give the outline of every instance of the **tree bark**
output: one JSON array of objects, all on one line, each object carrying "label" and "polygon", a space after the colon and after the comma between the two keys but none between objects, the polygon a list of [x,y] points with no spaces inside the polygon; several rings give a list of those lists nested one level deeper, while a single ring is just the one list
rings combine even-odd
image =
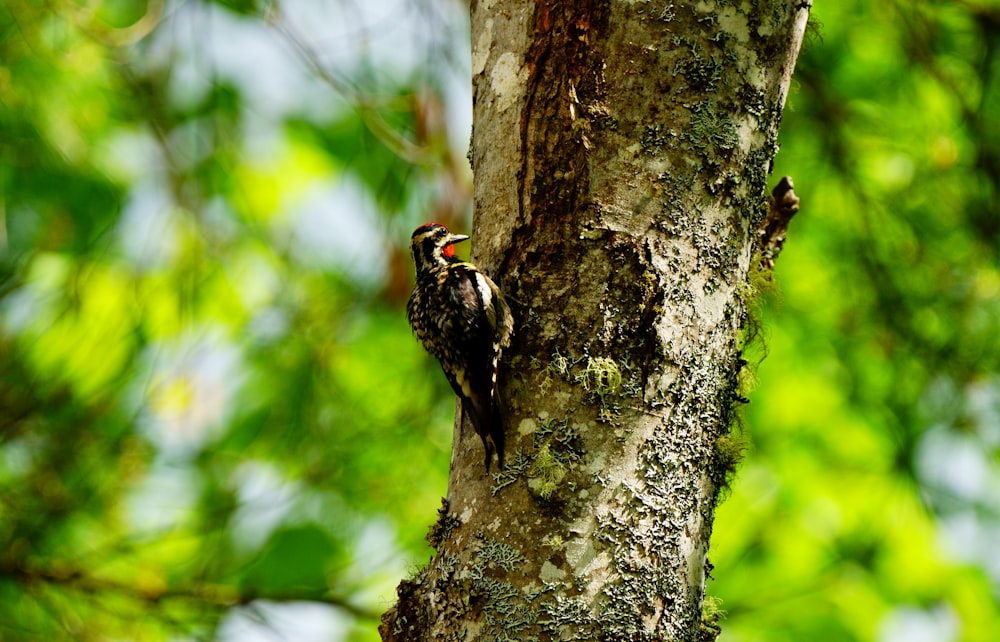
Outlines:
[{"label": "tree bark", "polygon": [[468,426],[456,430],[448,497],[429,536],[437,551],[427,568],[398,587],[399,601],[382,619],[383,640],[713,640],[719,629],[702,612],[715,503],[736,459],[737,443],[730,435],[738,391],[750,272],[760,268],[758,231],[767,212],[766,179],[777,145],[778,125],[808,14],[808,3],[789,0],[678,2],[478,0],[472,3],[474,110],[473,160],[475,179],[474,261],[500,284],[515,310],[515,336],[502,364],[501,385],[507,420],[507,469],[488,478],[484,473],[480,441]]}]

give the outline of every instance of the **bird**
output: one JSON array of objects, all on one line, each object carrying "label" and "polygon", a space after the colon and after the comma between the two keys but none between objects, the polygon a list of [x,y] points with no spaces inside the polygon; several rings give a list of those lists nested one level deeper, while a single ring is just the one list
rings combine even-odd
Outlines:
[{"label": "bird", "polygon": [[505,435],[498,397],[498,366],[502,351],[510,345],[514,324],[510,308],[496,283],[474,265],[455,257],[455,244],[468,240],[469,236],[451,233],[446,226],[438,223],[428,223],[416,228],[411,237],[410,247],[416,271],[415,285],[407,304],[407,317],[414,334],[428,352],[438,360],[447,379],[483,443],[487,475],[495,452],[501,471],[504,465]]}]

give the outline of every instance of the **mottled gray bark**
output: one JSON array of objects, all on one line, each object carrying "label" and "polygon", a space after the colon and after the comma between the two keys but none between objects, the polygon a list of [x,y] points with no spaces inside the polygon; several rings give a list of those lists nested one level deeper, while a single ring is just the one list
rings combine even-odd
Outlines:
[{"label": "mottled gray bark", "polygon": [[508,293],[517,327],[501,376],[508,428],[507,470],[490,478],[484,474],[480,441],[469,427],[457,432],[447,503],[430,535],[437,552],[426,569],[399,586],[399,603],[382,619],[384,640],[703,640],[717,635],[702,613],[709,542],[718,492],[732,466],[734,446],[729,434],[739,394],[737,389],[749,273],[759,265],[755,244],[767,208],[766,179],[785,98],[808,13],[808,3],[786,0],[677,2],[479,0],[472,5],[475,206],[474,259]]}]

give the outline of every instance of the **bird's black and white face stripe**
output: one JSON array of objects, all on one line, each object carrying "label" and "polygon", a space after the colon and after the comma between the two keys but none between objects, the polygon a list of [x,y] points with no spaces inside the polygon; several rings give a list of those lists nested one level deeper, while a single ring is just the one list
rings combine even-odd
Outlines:
[{"label": "bird's black and white face stripe", "polygon": [[467,240],[469,236],[453,234],[443,225],[435,223],[429,223],[415,229],[411,237],[411,250],[416,267],[418,271],[442,266],[455,260],[453,244]]}]

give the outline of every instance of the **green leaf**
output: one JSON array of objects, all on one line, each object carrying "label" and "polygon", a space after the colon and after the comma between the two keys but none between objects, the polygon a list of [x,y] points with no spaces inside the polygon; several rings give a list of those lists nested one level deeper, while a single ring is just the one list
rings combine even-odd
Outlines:
[{"label": "green leaf", "polygon": [[243,583],[245,588],[258,594],[262,597],[275,596],[291,593],[296,595],[321,594],[328,586],[326,569],[329,562],[337,554],[337,547],[331,537],[319,526],[313,523],[281,528],[274,532],[264,546],[257,560],[250,565]]}]

